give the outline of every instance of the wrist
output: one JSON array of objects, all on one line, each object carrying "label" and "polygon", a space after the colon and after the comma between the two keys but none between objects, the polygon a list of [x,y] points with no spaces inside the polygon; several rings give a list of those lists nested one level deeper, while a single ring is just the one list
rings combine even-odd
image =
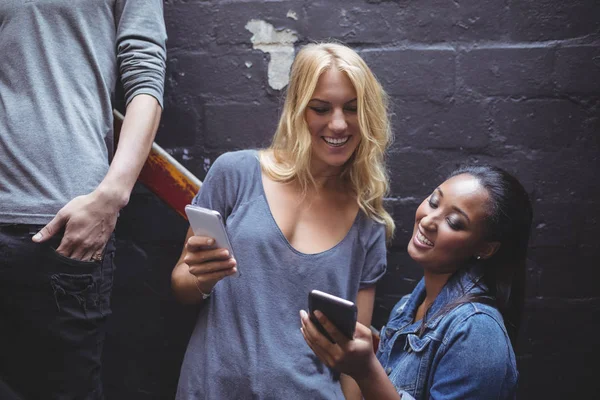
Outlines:
[{"label": "wrist", "polygon": [[366,382],[372,382],[374,378],[377,374],[379,369],[383,368],[377,359],[374,353],[371,353],[366,363],[364,364],[365,368],[361,369],[360,374],[356,374],[353,377],[359,386],[362,386]]},{"label": "wrist", "polygon": [[97,187],[96,192],[101,199],[102,199],[103,203],[113,207],[119,210],[126,206],[128,204],[130,196],[130,190],[124,188],[120,185],[116,184],[108,184],[103,182]]},{"label": "wrist", "polygon": [[198,279],[194,277],[195,279],[196,287],[202,298],[202,300],[205,300],[211,296],[212,292],[212,287],[211,289],[207,291],[207,290],[201,288],[200,283]]}]

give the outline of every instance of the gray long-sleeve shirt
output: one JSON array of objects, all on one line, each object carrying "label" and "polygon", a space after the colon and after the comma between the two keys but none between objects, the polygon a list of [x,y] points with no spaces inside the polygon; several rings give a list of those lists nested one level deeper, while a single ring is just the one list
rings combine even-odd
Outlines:
[{"label": "gray long-sleeve shirt", "polygon": [[128,104],[137,94],[151,94],[162,104],[166,54],[165,45],[166,39],[162,0],[9,0],[1,0],[0,5],[0,222],[46,224],[71,198],[92,192],[106,175],[113,132],[111,97],[120,74]]}]

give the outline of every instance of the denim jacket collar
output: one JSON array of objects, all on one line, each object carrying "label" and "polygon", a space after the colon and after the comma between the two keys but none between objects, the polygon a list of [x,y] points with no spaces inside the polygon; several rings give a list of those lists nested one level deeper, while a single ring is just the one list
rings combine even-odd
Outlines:
[{"label": "denim jacket collar", "polygon": [[[444,286],[427,312],[426,326],[434,330],[444,315],[438,312],[444,307],[457,299],[467,293],[475,294],[482,293],[488,289],[482,281],[483,273],[482,268],[476,265],[469,268],[462,269],[453,275]],[[418,308],[424,299],[426,294],[424,279],[421,279],[415,288],[410,298],[403,308],[404,312],[403,317],[397,322],[397,326],[404,326],[413,325],[406,331],[418,330],[422,321],[413,322],[415,316]]]},{"label": "denim jacket collar", "polygon": [[[480,266],[472,265],[454,274],[446,283],[427,312],[426,323],[421,332],[423,320],[413,322],[419,306],[425,298],[425,287],[423,278],[410,295],[403,297],[396,305],[388,323],[382,330],[377,357],[397,391],[402,394],[402,398],[415,399],[435,397],[431,392],[434,385],[439,384],[436,390],[446,385],[439,394],[444,398],[456,397],[456,384],[460,385],[462,393],[473,393],[473,398],[513,399],[518,375],[514,353],[502,322],[502,317],[494,305],[474,304],[453,308],[442,317],[439,312],[465,295],[486,295],[487,289],[482,280],[483,274]],[[469,355],[466,363],[463,352],[467,349],[474,349]],[[486,314],[489,318],[470,318],[476,314]],[[450,351],[451,347],[458,343],[457,351]],[[463,340],[467,335],[470,341],[467,345]],[[492,343],[488,353],[487,348],[490,339]],[[455,395],[444,396],[440,393],[451,393]],[[473,374],[472,368],[477,368],[477,374]],[[485,348],[485,352],[478,351]]]}]

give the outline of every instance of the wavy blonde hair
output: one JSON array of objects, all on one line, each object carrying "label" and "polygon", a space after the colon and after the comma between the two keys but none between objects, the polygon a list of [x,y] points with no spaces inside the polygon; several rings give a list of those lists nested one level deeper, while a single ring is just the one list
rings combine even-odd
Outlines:
[{"label": "wavy blonde hair", "polygon": [[277,129],[270,147],[260,152],[260,160],[263,171],[273,180],[279,182],[289,182],[296,179],[304,193],[316,183],[310,171],[312,140],[305,117],[306,108],[314,92],[319,78],[324,72],[334,67],[347,74],[357,93],[357,112],[361,141],[349,161],[344,165],[341,177],[346,179],[356,196],[359,207],[372,219],[385,225],[388,241],[393,235],[395,225],[392,218],[383,206],[383,199],[389,189],[389,182],[384,160],[385,151],[391,143],[392,137],[388,113],[388,100],[385,92],[365,62],[355,51],[344,45],[336,43],[307,44],[298,53],[291,68],[290,79],[282,112]]}]

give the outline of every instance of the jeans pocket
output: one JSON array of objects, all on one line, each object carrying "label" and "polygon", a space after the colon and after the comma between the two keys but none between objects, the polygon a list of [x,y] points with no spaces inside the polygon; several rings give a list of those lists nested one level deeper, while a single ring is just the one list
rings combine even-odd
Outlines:
[{"label": "jeans pocket", "polygon": [[101,264],[105,256],[106,248],[103,250],[103,254],[102,259],[98,260],[92,260],[86,261],[74,259],[63,255],[57,252],[56,248],[57,248],[60,242],[60,240],[56,246],[56,247],[51,243],[49,243],[48,248],[50,256],[57,261],[71,266],[78,267],[96,267]]},{"label": "jeans pocket", "polygon": [[110,306],[110,299],[113,283],[114,268],[115,238],[113,233],[109,238],[105,246],[100,260],[83,261],[70,258],[61,254],[56,251],[62,240],[61,236],[54,237],[44,244],[47,257],[47,271],[51,277],[50,281],[54,294],[56,305],[61,312],[68,312],[72,317],[85,319],[106,317],[111,313]]},{"label": "jeans pocket", "polygon": [[50,282],[58,311],[65,316],[77,319],[85,319],[93,317],[93,313],[97,312],[98,304],[97,282],[92,274],[81,274],[55,273],[50,278]]}]

